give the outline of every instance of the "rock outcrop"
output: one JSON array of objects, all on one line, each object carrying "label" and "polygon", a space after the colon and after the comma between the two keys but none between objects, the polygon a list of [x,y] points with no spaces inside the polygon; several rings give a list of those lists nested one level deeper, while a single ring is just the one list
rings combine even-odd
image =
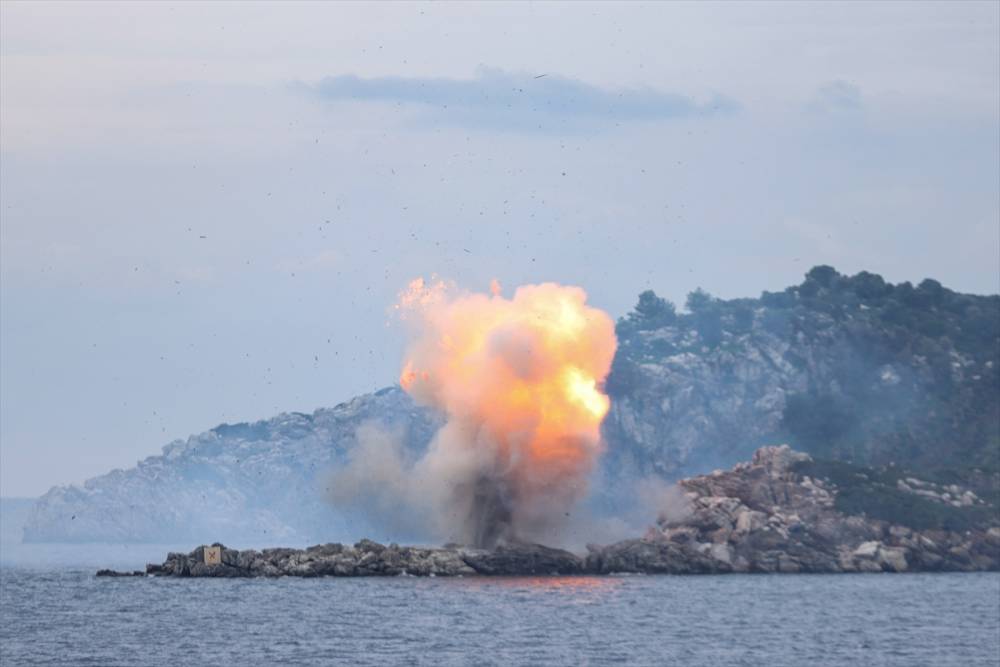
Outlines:
[{"label": "rock outcrop", "polygon": [[[887,472],[841,465],[839,482],[809,475],[829,469],[785,445],[758,449],[749,463],[678,482],[688,506],[682,519],[663,520],[642,539],[592,549],[586,560],[588,572],[784,572],[967,571],[1000,569],[1000,519],[996,508],[957,486],[951,492],[962,501],[944,506],[942,497],[930,498],[899,489]],[[852,515],[843,508],[857,507],[857,497],[869,500],[868,513]],[[926,489],[936,485],[911,478],[910,485]],[[896,522],[878,517],[896,513]],[[939,507],[947,513],[924,514]],[[853,504],[842,502],[847,495]]]},{"label": "rock outcrop", "polygon": [[[506,545],[490,551],[456,546],[441,548],[408,547],[391,544],[387,546],[368,540],[362,540],[354,545],[330,544],[318,545],[302,550],[293,549],[233,550],[219,544],[198,547],[189,554],[171,553],[163,564],[147,565],[147,574],[161,576],[203,577],[346,576],[353,577],[374,576],[545,575],[563,574],[579,574],[583,572],[583,560],[570,552],[532,544]],[[206,558],[206,549],[218,549],[218,563],[211,557]]]},{"label": "rock outcrop", "polygon": [[[939,494],[934,483],[909,477],[900,489],[898,474],[867,468],[830,468],[785,445],[760,448],[748,463],[679,482],[685,508],[675,508],[643,537],[605,546],[589,545],[586,557],[535,544],[514,543],[487,550],[451,545],[440,548],[387,546],[365,539],[354,545],[326,544],[300,549],[232,550],[221,544],[199,547],[188,554],[170,553],[164,563],[147,565],[148,575],[192,577],[355,576],[563,575],[628,573],[667,574],[892,572],[1000,570],[1000,518],[995,507],[954,484]],[[843,509],[855,507],[860,497],[871,502],[868,513],[852,513]],[[903,502],[900,521],[879,518],[899,509]],[[932,490],[933,499],[912,489]]]}]

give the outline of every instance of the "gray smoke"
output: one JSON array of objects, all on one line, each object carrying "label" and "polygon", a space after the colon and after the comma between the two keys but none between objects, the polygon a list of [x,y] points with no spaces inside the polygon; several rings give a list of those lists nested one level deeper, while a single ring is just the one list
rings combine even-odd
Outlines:
[{"label": "gray smoke", "polygon": [[[687,500],[677,486],[656,477],[619,477],[605,488],[599,479],[592,481],[595,502],[578,504],[574,509],[564,504],[539,503],[536,515],[520,507],[514,535],[512,506],[501,469],[491,476],[484,460],[492,460],[488,443],[476,448],[455,445],[454,439],[471,437],[454,421],[441,429],[422,456],[405,449],[402,433],[377,424],[366,424],[357,430],[356,444],[348,453],[346,463],[332,474],[329,499],[339,508],[364,520],[370,527],[389,539],[439,543],[452,542],[489,548],[505,542],[521,539],[580,551],[587,543],[606,543],[642,536],[659,520],[678,522],[690,513]],[[558,521],[552,517],[552,507],[560,507]]]}]

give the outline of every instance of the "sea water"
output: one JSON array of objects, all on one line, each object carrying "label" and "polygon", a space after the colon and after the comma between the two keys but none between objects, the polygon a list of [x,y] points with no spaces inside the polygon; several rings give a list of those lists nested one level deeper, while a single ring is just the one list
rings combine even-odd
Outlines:
[{"label": "sea water", "polygon": [[1000,665],[1000,574],[753,575],[464,578],[382,578],[256,579],[96,578],[93,571],[50,565],[27,567],[17,565],[0,568],[0,663],[5,667],[20,665],[165,665],[509,665],[771,665],[878,665],[991,666]]}]

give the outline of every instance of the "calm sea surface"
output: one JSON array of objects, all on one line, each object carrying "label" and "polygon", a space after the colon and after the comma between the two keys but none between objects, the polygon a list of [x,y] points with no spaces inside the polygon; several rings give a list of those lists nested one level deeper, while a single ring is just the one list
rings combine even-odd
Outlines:
[{"label": "calm sea surface", "polygon": [[0,665],[24,665],[297,665],[328,664],[497,665],[520,664],[599,665],[920,665],[1000,665],[1000,574],[773,576],[480,578],[302,579],[253,580],[97,579],[92,570],[1,568]]}]

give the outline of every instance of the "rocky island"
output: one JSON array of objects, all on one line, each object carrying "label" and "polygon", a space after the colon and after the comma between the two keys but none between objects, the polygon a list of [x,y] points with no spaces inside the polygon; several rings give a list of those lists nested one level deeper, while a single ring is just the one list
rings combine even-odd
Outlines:
[{"label": "rocky island", "polygon": [[[606,450],[601,465],[625,489],[635,473],[671,481],[749,460],[759,446],[785,442],[819,460],[850,461],[860,466],[907,468],[909,477],[968,487],[964,472],[975,467],[995,477],[1000,465],[1000,295],[960,294],[932,281],[893,284],[868,271],[846,276],[825,265],[811,269],[800,284],[755,298],[719,299],[695,290],[683,309],[647,290],[615,327],[619,345],[606,386],[612,406],[601,428]],[[362,425],[371,424],[400,435],[405,453],[419,458],[442,423],[440,415],[417,404],[397,385],[307,413],[285,413],[257,422],[225,424],[164,446],[162,453],[79,484],[55,487],[35,502],[25,524],[24,542],[200,544],[207,539],[243,544],[312,544],[355,529],[326,499],[330,470],[342,467]]]},{"label": "rocky island", "polygon": [[145,572],[123,573],[102,570],[100,576],[128,574],[191,577],[549,575],[644,573],[648,574],[900,572],[913,571],[1000,571],[1000,521],[995,504],[969,488],[911,477],[901,471],[858,467],[843,463],[818,461],[785,445],[758,449],[750,462],[678,482],[686,506],[670,520],[662,518],[643,537],[607,545],[589,545],[585,555],[535,544],[507,543],[490,550],[454,545],[439,548],[384,545],[366,539],[350,545],[326,544],[300,549],[233,550],[219,544],[200,546],[189,553],[170,553],[162,564],[149,564]]}]

